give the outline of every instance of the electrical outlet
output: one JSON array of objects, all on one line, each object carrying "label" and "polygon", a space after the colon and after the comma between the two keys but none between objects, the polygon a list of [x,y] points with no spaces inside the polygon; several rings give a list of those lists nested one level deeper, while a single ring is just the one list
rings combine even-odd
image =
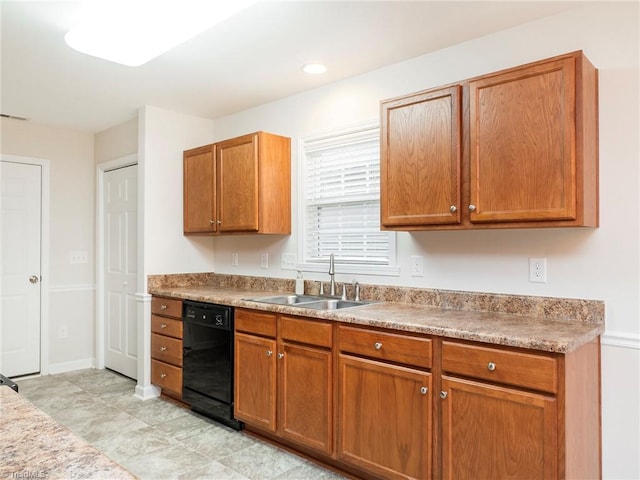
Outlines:
[{"label": "electrical outlet", "polygon": [[281,257],[281,269],[288,270],[296,270],[297,258],[296,254],[294,253],[283,253]]},{"label": "electrical outlet", "polygon": [[268,254],[267,252],[261,254],[261,268],[266,269],[269,267]]},{"label": "electrical outlet", "polygon": [[412,256],[411,259],[411,276],[418,277],[424,276],[423,265],[423,257],[421,256]]},{"label": "electrical outlet", "polygon": [[234,266],[238,266],[239,264],[239,260],[238,253],[232,253],[231,256],[231,265]]},{"label": "electrical outlet", "polygon": [[538,283],[547,283],[547,269],[546,258],[539,257],[537,258],[529,258],[529,282]]}]

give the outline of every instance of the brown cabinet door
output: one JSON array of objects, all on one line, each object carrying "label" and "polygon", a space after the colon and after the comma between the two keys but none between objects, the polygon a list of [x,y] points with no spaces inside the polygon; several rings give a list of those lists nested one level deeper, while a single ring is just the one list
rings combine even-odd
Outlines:
[{"label": "brown cabinet door", "polygon": [[384,478],[395,479],[425,479],[431,477],[431,418],[432,398],[430,373],[341,354],[339,358],[339,386],[338,455],[340,459],[349,462]]},{"label": "brown cabinet door", "polygon": [[549,479],[557,478],[557,453],[556,400],[552,397],[450,377],[443,377],[441,406],[442,418],[442,479],[478,478]]},{"label": "brown cabinet door", "polygon": [[572,220],[576,218],[576,59],[572,56],[484,77],[471,81],[469,85],[470,101],[470,221],[475,222],[505,222],[545,220]]},{"label": "brown cabinet door", "polygon": [[216,220],[215,177],[213,157],[213,145],[207,146],[185,151],[183,157],[183,227],[184,233],[211,233],[216,231]]},{"label": "brown cabinet door", "polygon": [[280,378],[279,402],[279,434],[283,437],[327,454],[332,454],[333,424],[333,364],[331,351],[312,347],[283,343],[278,361]]},{"label": "brown cabinet door", "polygon": [[235,407],[235,417],[238,419],[272,432],[276,432],[276,344],[275,340],[239,333],[235,333]]},{"label": "brown cabinet door", "polygon": [[258,134],[251,134],[215,144],[216,169],[217,173],[216,189],[217,193],[219,229],[222,232],[251,232],[258,231],[259,226],[258,165]]},{"label": "brown cabinet door", "polygon": [[388,227],[407,225],[450,224],[460,223],[461,169],[461,86],[453,86],[386,101],[381,104],[381,224]]}]

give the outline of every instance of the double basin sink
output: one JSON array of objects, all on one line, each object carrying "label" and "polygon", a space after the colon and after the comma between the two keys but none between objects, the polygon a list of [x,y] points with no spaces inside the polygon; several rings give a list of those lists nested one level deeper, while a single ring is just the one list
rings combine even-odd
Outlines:
[{"label": "double basin sink", "polygon": [[345,300],[338,298],[321,296],[292,294],[285,294],[274,296],[262,297],[247,299],[251,301],[276,305],[281,305],[320,310],[334,310],[355,307],[375,303],[371,301],[363,301]]}]

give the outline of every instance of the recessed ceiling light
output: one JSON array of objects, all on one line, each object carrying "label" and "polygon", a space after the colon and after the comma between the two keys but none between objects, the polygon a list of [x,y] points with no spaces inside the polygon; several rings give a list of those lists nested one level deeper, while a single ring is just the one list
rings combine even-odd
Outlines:
[{"label": "recessed ceiling light", "polygon": [[310,74],[322,74],[326,72],[328,68],[324,65],[319,63],[308,63],[310,64],[305,64],[302,69],[305,73]]},{"label": "recessed ceiling light", "polygon": [[71,48],[86,54],[129,66],[139,66],[169,50],[253,4],[259,0],[160,0],[97,0],[87,3],[87,9],[82,14],[81,20],[65,36],[65,41]]}]

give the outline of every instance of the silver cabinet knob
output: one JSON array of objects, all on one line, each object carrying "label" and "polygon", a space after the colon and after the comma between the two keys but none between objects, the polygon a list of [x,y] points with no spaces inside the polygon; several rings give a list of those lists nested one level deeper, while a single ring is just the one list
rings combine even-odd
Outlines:
[{"label": "silver cabinet knob", "polygon": [[278,353],[277,356],[278,359],[282,359],[284,357],[284,353]]},{"label": "silver cabinet knob", "polygon": [[167,375],[166,373],[162,373],[161,372],[160,377],[164,379]]},{"label": "silver cabinet knob", "polygon": [[166,304],[165,306],[164,304],[160,306],[161,310],[166,310],[168,308]]},{"label": "silver cabinet knob", "polygon": [[426,395],[428,392],[428,387],[424,386],[422,388],[421,386],[420,392],[422,395]]},{"label": "silver cabinet knob", "polygon": [[221,223],[223,222],[219,220],[218,219],[216,223],[219,225],[223,224]]},{"label": "silver cabinet knob", "polygon": [[273,352],[270,350],[269,349],[266,353],[267,358],[268,357],[272,356]]},{"label": "silver cabinet knob", "polygon": [[490,371],[494,371],[496,368],[496,364],[492,362],[489,362],[487,366],[488,370]]},{"label": "silver cabinet knob", "polygon": [[377,350],[380,350],[382,348],[382,344],[381,342],[377,342],[374,344],[374,348]]},{"label": "silver cabinet knob", "polygon": [[470,204],[468,208],[470,212],[472,212],[476,210],[476,206],[472,204]]},{"label": "silver cabinet knob", "polygon": [[448,394],[447,392],[443,391],[441,391],[440,394],[440,398],[443,399],[447,398]]},{"label": "silver cabinet knob", "polygon": [[457,207],[455,205],[451,205],[449,209],[451,213],[455,213],[457,211]]},{"label": "silver cabinet knob", "polygon": [[39,277],[35,275],[33,275],[29,277],[29,282],[33,284],[35,284],[39,282]]},{"label": "silver cabinet knob", "polygon": [[161,352],[163,352],[167,350],[167,347],[163,346],[161,346],[160,349]]},{"label": "silver cabinet knob", "polygon": [[167,324],[162,323],[160,327],[163,329],[167,328]]}]

